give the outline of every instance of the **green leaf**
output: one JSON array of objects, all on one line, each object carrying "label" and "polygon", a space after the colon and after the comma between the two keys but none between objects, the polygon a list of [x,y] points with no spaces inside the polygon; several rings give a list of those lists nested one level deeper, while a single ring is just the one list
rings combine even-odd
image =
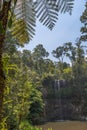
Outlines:
[{"label": "green leaf", "polygon": [[12,18],[11,16],[8,22],[8,27],[11,28],[12,26]]}]

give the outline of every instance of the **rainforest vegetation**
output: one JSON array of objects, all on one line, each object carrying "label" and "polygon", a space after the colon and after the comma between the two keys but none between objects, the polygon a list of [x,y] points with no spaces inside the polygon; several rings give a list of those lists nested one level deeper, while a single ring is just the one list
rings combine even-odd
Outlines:
[{"label": "rainforest vegetation", "polygon": [[[15,8],[17,0],[14,0],[14,6],[10,9],[11,4],[11,0],[3,2],[0,6],[0,122],[0,130],[36,130],[40,129],[32,126],[32,125],[36,125],[41,123],[48,119],[46,115],[47,111],[46,107],[47,107],[46,101],[49,100],[48,102],[53,98],[55,101],[55,95],[53,91],[53,87],[55,80],[66,80],[66,87],[63,88],[56,94],[57,96],[61,94],[61,101],[66,100],[65,103],[68,102],[69,109],[72,113],[70,119],[77,120],[81,120],[86,119],[87,115],[87,99],[86,101],[87,95],[87,62],[86,53],[87,53],[85,44],[87,40],[87,2],[85,8],[80,19],[83,24],[83,26],[80,31],[81,31],[81,36],[78,36],[77,40],[73,44],[71,40],[66,43],[63,43],[62,46],[58,46],[55,50],[52,51],[52,55],[56,58],[56,62],[52,61],[49,57],[49,53],[44,47],[43,43],[38,45],[34,48],[32,53],[30,50],[25,50],[21,51],[18,49],[20,45],[23,47],[25,42],[28,42],[32,37],[33,31],[34,33],[33,27],[34,23],[32,23],[32,26],[27,23],[27,28],[30,27],[32,31],[27,32],[25,28],[26,24],[23,18],[19,20],[15,18],[16,16],[12,19],[13,14],[12,10]],[[46,23],[46,20],[44,24],[46,24],[51,30],[55,23]],[[56,4],[51,8],[55,9],[53,7],[57,8],[56,3],[50,3],[50,6]],[[35,22],[34,15],[33,13],[29,18],[33,17],[32,21]],[[6,28],[8,23],[8,27],[13,26],[11,30]],[[35,3],[37,9],[39,3]],[[69,63],[66,62],[66,57],[69,61]],[[67,12],[65,11],[63,7],[61,10]],[[19,28],[22,24],[23,28]],[[33,3],[29,0],[30,4]],[[72,8],[69,9],[70,13]],[[41,21],[43,21],[41,15]],[[23,31],[21,33],[20,29]],[[3,8],[1,7],[3,4]],[[40,3],[41,5],[41,0]],[[55,14],[57,13],[52,13]],[[54,18],[55,19],[56,15]]]}]

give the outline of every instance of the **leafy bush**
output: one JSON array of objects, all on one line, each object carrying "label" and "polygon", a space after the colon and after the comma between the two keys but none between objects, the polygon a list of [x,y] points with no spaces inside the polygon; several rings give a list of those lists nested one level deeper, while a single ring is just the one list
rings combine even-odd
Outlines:
[{"label": "leafy bush", "polygon": [[22,121],[19,127],[20,130],[42,130],[42,128],[33,127],[33,126],[29,124],[29,122],[25,120],[26,121]]}]

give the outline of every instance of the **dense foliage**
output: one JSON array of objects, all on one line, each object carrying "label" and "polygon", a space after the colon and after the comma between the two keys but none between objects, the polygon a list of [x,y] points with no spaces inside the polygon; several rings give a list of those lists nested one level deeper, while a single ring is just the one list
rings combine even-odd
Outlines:
[{"label": "dense foliage", "polygon": [[[3,58],[4,72],[6,80],[6,87],[4,95],[4,104],[3,119],[3,123],[5,123],[4,127],[6,127],[6,129],[13,130],[21,130],[21,128],[25,121],[27,123],[29,122],[33,124],[37,124],[43,122],[46,118],[47,105],[45,101],[48,99],[48,104],[51,99],[57,99],[61,94],[61,102],[63,99],[63,104],[65,99],[65,105],[67,101],[68,103],[68,109],[72,104],[72,109],[74,109],[70,111],[72,112],[70,119],[79,119],[82,117],[86,118],[85,117],[87,114],[86,109],[87,111],[87,103],[86,99],[87,95],[87,62],[85,56],[85,49],[82,44],[80,40],[77,40],[76,44],[74,45],[70,42],[58,47],[55,51],[54,49],[52,53],[58,60],[58,62],[54,62],[47,57],[49,53],[45,49],[42,44],[40,44],[34,48],[34,51],[32,52],[28,50],[18,51],[17,48],[18,48],[17,41],[14,42],[14,39],[10,39],[8,43],[8,39],[5,44],[7,44],[6,45],[3,52]],[[55,94],[54,88],[55,80],[61,80],[59,81],[66,80],[65,87],[60,86],[63,87]],[[69,59],[72,64],[67,63],[63,60],[63,56],[64,57],[70,58]]]},{"label": "dense foliage", "polygon": [[[34,127],[34,129],[31,125],[31,124],[35,124],[35,125],[43,122],[50,118],[51,117],[47,118],[50,114],[50,110],[48,113],[49,106],[51,111],[51,106],[54,105],[54,109],[56,103],[52,104],[51,103],[55,100],[60,102],[59,98],[60,100],[61,98],[61,105],[63,113],[64,114],[64,109],[71,113],[71,115],[69,116],[61,115],[66,119],[79,119],[84,120],[87,116],[87,100],[86,102],[87,94],[87,66],[86,51],[86,47],[82,41],[82,37],[77,39],[76,43],[74,44],[71,42],[64,43],[62,46],[58,46],[55,51],[54,49],[52,52],[53,56],[57,59],[56,63],[48,58],[49,54],[43,46],[42,44],[37,45],[32,52],[29,50],[18,51],[19,42],[12,37],[11,33],[7,32],[8,37],[5,41],[3,45],[3,53],[2,57],[3,65],[3,76],[6,81],[5,86],[6,84],[6,87],[4,93],[3,117],[3,121],[0,125],[0,129],[3,130],[39,130],[39,128]],[[60,81],[61,85],[58,92],[55,89],[56,81],[58,81],[57,86]],[[87,8],[80,20],[84,22],[84,14],[86,18],[86,16]],[[70,64],[66,62],[65,63],[65,59],[68,58],[70,62]],[[24,21],[20,21],[18,22],[22,22]]]},{"label": "dense foliage", "polygon": [[35,33],[35,28],[34,28],[36,25],[36,18],[39,18],[39,21],[49,28],[51,31],[54,26],[56,22],[58,19],[58,14],[59,12],[64,13],[69,12],[69,14],[71,14],[73,6],[73,4],[74,0],[70,1],[72,0],[65,1],[67,0],[55,0],[57,1],[49,0],[13,0],[1,0],[0,3],[0,122],[2,121],[3,103],[5,87],[5,83],[6,81],[4,77],[3,62],[3,58],[2,60],[4,42],[6,38],[8,30],[9,30],[12,35],[18,42],[18,45],[19,43],[22,47],[24,44],[24,43],[28,43],[32,38]]}]

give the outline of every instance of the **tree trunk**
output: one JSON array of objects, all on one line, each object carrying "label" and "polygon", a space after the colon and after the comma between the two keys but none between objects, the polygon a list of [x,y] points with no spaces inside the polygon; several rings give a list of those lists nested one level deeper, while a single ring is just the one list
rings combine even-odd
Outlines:
[{"label": "tree trunk", "polygon": [[2,50],[1,37],[0,38],[0,122],[2,118],[2,113],[3,99],[4,92],[5,84],[5,80],[3,70],[2,56]]},{"label": "tree trunk", "polygon": [[7,24],[8,20],[8,14],[10,7],[11,0],[8,2],[5,1],[3,4],[3,7],[1,11],[0,12],[0,27],[1,25],[0,32],[0,123],[2,119],[3,105],[3,99],[5,87],[5,78],[3,70],[2,53],[3,55],[3,45],[5,37]]}]

